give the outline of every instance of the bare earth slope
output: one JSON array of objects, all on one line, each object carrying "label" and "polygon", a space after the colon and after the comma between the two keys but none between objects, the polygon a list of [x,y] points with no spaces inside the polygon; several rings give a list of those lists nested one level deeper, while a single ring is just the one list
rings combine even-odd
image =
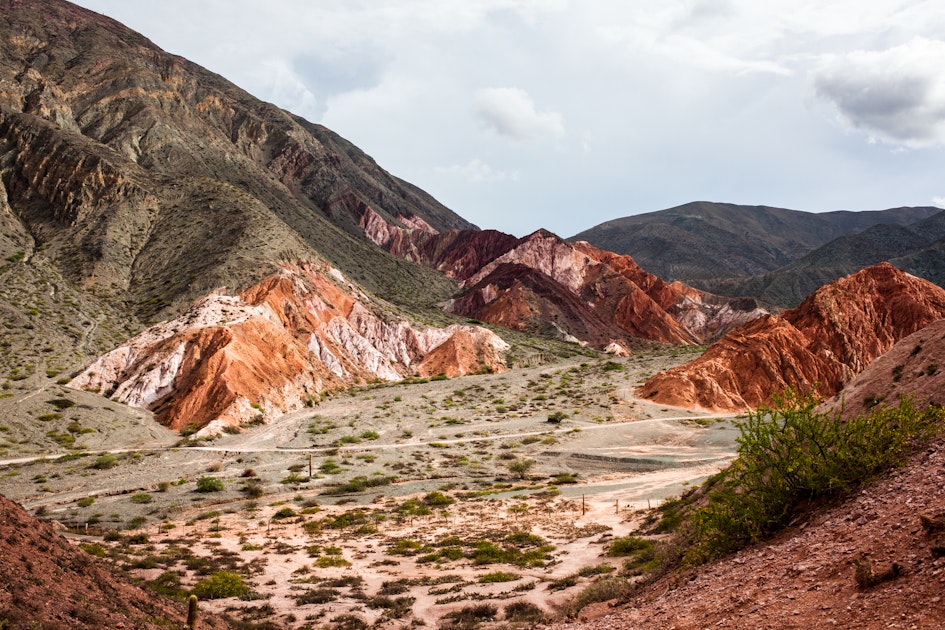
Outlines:
[{"label": "bare earth slope", "polygon": [[835,393],[898,340],[945,316],[945,289],[905,273],[885,262],[826,285],[814,292],[797,308],[785,312],[780,316],[767,316],[734,330],[710,347],[702,356],[690,363],[655,375],[640,388],[642,397],[672,405],[722,410],[738,410],[756,406],[788,386],[803,389],[814,389],[825,397]]},{"label": "bare earth slope", "polygon": [[[47,630],[119,628],[123,627],[153,630],[170,627],[182,628],[187,617],[184,606],[132,585],[116,575],[113,569],[100,560],[68,543],[53,526],[28,514],[18,505],[0,495],[0,585],[0,627],[15,630],[40,627]],[[199,628],[214,629],[229,627],[212,617],[202,614],[199,618]]]},{"label": "bare earth slope", "polygon": [[945,404],[945,320],[938,320],[899,341],[888,351],[873,362],[828,403],[836,407],[843,406],[844,415],[857,414],[878,404],[897,405],[903,397],[911,396],[917,405],[936,404]]},{"label": "bare earth slope", "polygon": [[[669,575],[648,588],[629,605],[589,623],[563,624],[555,628],[580,628],[585,630],[630,629],[764,628],[768,629],[849,628],[877,629],[894,628],[941,629],[945,613],[945,556],[932,554],[932,547],[943,548],[945,540],[925,534],[917,516],[945,514],[945,441],[940,439],[914,455],[904,467],[894,471],[836,506],[815,512],[774,537],[771,541],[746,549],[730,557],[687,573]],[[904,570],[900,577],[863,591],[854,580],[855,562],[868,557],[877,571],[897,562]]]}]

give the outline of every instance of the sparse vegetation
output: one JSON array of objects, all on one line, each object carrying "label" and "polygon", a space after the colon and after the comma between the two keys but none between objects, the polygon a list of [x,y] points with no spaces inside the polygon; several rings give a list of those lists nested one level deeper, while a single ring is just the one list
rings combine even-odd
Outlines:
[{"label": "sparse vegetation", "polygon": [[943,429],[945,410],[933,406],[921,412],[907,399],[897,407],[880,408],[844,421],[833,415],[815,411],[818,401],[789,392],[772,406],[751,413],[740,426],[738,457],[727,469],[708,482],[707,504],[692,513],[693,543],[685,555],[690,562],[699,563],[762,539],[788,522],[797,502],[848,491],[899,460],[913,442]]}]

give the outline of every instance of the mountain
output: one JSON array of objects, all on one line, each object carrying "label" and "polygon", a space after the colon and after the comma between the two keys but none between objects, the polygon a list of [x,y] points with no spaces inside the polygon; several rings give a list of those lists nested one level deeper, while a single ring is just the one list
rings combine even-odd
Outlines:
[{"label": "mountain", "polygon": [[753,296],[768,302],[784,306],[793,306],[800,303],[806,295],[821,285],[870,265],[887,261],[908,272],[945,287],[945,264],[941,255],[945,238],[945,211],[908,225],[892,224],[879,224],[857,233],[840,237],[818,248],[801,258],[772,272],[747,278],[726,278],[698,281],[698,285],[704,289],[729,295]]},{"label": "mountain", "polygon": [[3,367],[24,371],[66,368],[96,354],[151,322],[175,315],[196,298],[224,286],[232,291],[250,286],[285,263],[322,258],[370,291],[408,308],[426,308],[451,294],[456,286],[441,274],[384,253],[363,237],[359,224],[367,213],[399,226],[425,225],[437,230],[476,228],[424,192],[384,171],[370,157],[326,128],[305,121],[249,95],[221,77],[161,49],[115,21],[60,0],[44,2],[4,2],[0,8],[0,220],[0,314],[9,331]]},{"label": "mountain", "polygon": [[711,346],[695,361],[654,375],[640,388],[641,397],[668,404],[717,410],[742,410],[755,407],[787,387],[811,389],[824,396],[832,395],[902,338],[945,316],[945,289],[901,271],[887,263],[881,263],[821,287],[796,308],[777,315],[766,315],[730,332]]},{"label": "mountain", "polygon": [[403,321],[327,265],[313,263],[286,267],[237,295],[213,294],[202,299],[181,317],[155,325],[94,361],[69,383],[69,387],[94,391],[128,405],[152,410],[157,420],[168,427],[189,432],[207,427],[207,432],[283,414],[311,403],[322,393],[377,380],[400,380],[406,377],[452,376],[505,369],[501,355],[509,346],[495,334],[478,326],[454,325],[443,328],[417,327]]},{"label": "mountain", "polygon": [[491,230],[473,232],[458,230],[440,233],[423,227],[403,228],[370,219],[364,226],[365,234],[375,243],[394,254],[429,266],[458,281],[460,292],[445,305],[448,311],[509,328],[556,335],[592,346],[622,353],[641,340],[687,345],[715,338],[730,328],[767,312],[753,300],[728,300],[676,283],[670,284],[640,267],[631,257],[603,251],[585,242],[570,243],[543,229],[519,239]]},{"label": "mountain", "polygon": [[[125,627],[152,630],[171,627],[183,628],[187,614],[182,605],[148,590],[141,588],[118,576],[105,562],[68,542],[52,524],[33,517],[12,501],[0,496],[0,571],[4,577],[4,588],[0,589],[0,627],[12,629],[29,628],[42,628],[50,630],[117,628]],[[202,612],[198,616],[200,628],[217,629],[232,627],[207,613]]]},{"label": "mountain", "polygon": [[834,408],[842,409],[845,415],[857,414],[880,404],[896,406],[903,398],[911,397],[918,406],[930,404],[944,405],[945,399],[945,319],[933,322],[899,341],[860,373],[839,392],[826,403]]},{"label": "mountain", "polygon": [[[691,283],[706,280],[760,275],[781,268],[834,239],[861,231],[878,224],[906,225],[941,212],[940,208],[898,208],[880,211],[811,213],[764,206],[751,206],[706,202],[693,202],[674,208],[611,220],[577,234],[568,240],[585,240],[600,248],[633,256],[644,268],[663,278]],[[716,288],[698,286],[711,292]]]}]

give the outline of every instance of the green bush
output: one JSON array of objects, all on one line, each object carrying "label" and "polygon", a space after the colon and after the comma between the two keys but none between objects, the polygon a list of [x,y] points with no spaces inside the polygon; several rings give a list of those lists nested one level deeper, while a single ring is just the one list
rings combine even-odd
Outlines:
[{"label": "green bush", "polygon": [[879,407],[843,422],[838,415],[816,412],[817,400],[788,392],[769,408],[760,408],[741,423],[738,456],[727,469],[711,480],[712,486],[707,495],[707,503],[690,515],[695,541],[685,556],[689,562],[700,563],[761,540],[789,522],[793,511],[799,502],[846,492],[902,459],[910,447],[918,440],[929,437],[945,425],[945,409],[931,406],[923,411],[917,410],[911,400],[905,400],[897,407]]},{"label": "green bush", "polygon": [[153,496],[147,493],[137,493],[131,496],[131,502],[141,504],[151,503],[153,500]]},{"label": "green bush", "polygon": [[95,459],[92,465],[93,468],[101,470],[109,469],[118,465],[118,459],[115,455],[108,453],[101,455]]},{"label": "green bush", "polygon": [[241,575],[235,572],[223,570],[216,573],[196,583],[191,592],[201,600],[235,597],[239,597],[248,594],[250,590],[245,584]]},{"label": "green bush", "polygon": [[204,493],[219,492],[224,490],[224,485],[222,480],[214,477],[206,477],[206,476],[198,479],[196,483],[196,491]]}]

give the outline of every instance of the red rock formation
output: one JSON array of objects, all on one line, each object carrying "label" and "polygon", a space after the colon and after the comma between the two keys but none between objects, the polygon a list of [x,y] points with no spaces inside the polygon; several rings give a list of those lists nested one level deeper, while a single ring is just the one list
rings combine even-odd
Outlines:
[{"label": "red rock formation", "polygon": [[735,302],[703,293],[678,283],[671,285],[640,268],[631,257],[600,250],[584,242],[571,244],[542,229],[521,239],[492,230],[443,232],[393,225],[369,209],[362,215],[361,226],[368,238],[391,253],[437,269],[458,280],[464,292],[448,306],[452,312],[518,330],[547,331],[582,343],[625,350],[633,337],[682,345],[712,338],[732,327],[765,313],[753,303],[746,309],[744,300]]},{"label": "red rock formation", "polygon": [[945,316],[945,289],[905,273],[885,262],[826,285],[814,292],[798,307],[777,316],[764,317],[731,332],[714,344],[699,358],[686,365],[662,372],[648,380],[641,389],[640,396],[668,404],[716,410],[738,410],[759,405],[787,386],[815,391],[824,396],[835,394],[847,382],[900,339]]},{"label": "red rock formation", "polygon": [[442,329],[417,329],[405,322],[387,322],[373,312],[369,298],[345,280],[337,270],[311,263],[286,268],[236,296],[212,295],[202,299],[183,317],[152,327],[91,364],[69,384],[73,387],[97,390],[128,404],[153,410],[159,421],[173,428],[236,425],[261,413],[268,415],[294,410],[315,394],[371,379],[395,380],[415,374],[428,375],[442,373],[452,376],[503,368],[501,354],[508,346],[492,332],[476,326],[452,326]]}]

